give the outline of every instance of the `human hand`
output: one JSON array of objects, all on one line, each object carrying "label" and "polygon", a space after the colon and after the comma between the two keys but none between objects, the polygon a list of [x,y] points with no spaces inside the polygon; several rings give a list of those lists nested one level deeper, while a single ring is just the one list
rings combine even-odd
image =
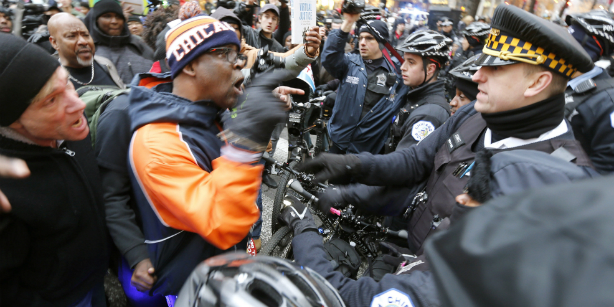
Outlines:
[{"label": "human hand", "polygon": [[129,5],[122,1],[121,4],[124,16],[126,21],[127,21],[132,14],[133,10],[134,10],[132,6]]},{"label": "human hand", "polygon": [[143,292],[149,291],[157,280],[157,278],[154,274],[155,270],[149,258],[146,258],[138,263],[135,267],[131,280],[131,285],[135,287],[138,291]]},{"label": "human hand", "polygon": [[[20,178],[24,178],[30,176],[30,172],[24,160],[17,159],[0,156],[0,177]],[[10,203],[4,194],[0,190],[0,212],[11,212],[11,207]]]},{"label": "human hand", "polygon": [[318,194],[318,200],[317,207],[320,211],[324,213],[329,214],[332,207],[338,208],[341,206],[345,205],[345,203],[341,189],[337,187],[329,187],[324,191]]},{"label": "human hand", "polygon": [[290,110],[292,106],[291,104],[291,100],[289,96],[289,95],[293,94],[300,95],[304,95],[305,93],[303,90],[289,87],[287,86],[279,86],[273,91],[276,96],[282,101],[286,103],[285,109]]},{"label": "human hand", "polygon": [[282,223],[283,223],[292,229],[295,236],[305,232],[311,230],[315,231],[317,228],[314,221],[313,217],[309,209],[295,197],[291,195],[289,195],[284,198],[283,203],[284,207],[279,217]]},{"label": "human hand", "polygon": [[326,27],[319,27],[319,32],[320,36],[324,39],[326,38]]},{"label": "human hand", "polygon": [[261,152],[265,150],[276,124],[282,122],[287,118],[287,114],[285,110],[286,102],[280,99],[281,95],[274,93],[274,89],[278,87],[281,82],[288,79],[292,73],[284,69],[276,69],[260,76],[252,81],[243,94],[238,100],[237,106],[232,110],[230,118],[225,123],[225,131],[220,134],[230,143],[235,145],[239,145],[245,149],[255,152]]},{"label": "human hand", "polygon": [[315,26],[311,27],[307,33],[305,38],[307,42],[305,46],[305,50],[308,56],[313,57],[315,57],[320,46],[322,37],[319,32],[319,27]]},{"label": "human hand", "polygon": [[352,24],[359,20],[360,18],[360,14],[352,14],[344,12],[343,14],[344,20],[344,22],[348,22],[348,23]]},{"label": "human hand", "polygon": [[323,153],[315,158],[304,162],[296,166],[296,170],[315,174],[315,183],[320,183],[328,180],[345,179],[349,179],[349,177],[356,175],[360,172],[361,163],[359,158],[355,155],[350,154],[346,155],[342,155],[326,153]]}]

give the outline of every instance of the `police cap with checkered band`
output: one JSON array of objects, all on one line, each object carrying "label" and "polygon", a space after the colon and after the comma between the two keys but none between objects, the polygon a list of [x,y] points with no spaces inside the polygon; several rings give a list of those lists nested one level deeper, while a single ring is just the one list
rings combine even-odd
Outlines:
[{"label": "police cap with checkered band", "polygon": [[568,32],[565,28],[511,5],[501,5],[496,8],[492,20],[490,33],[483,50],[483,54],[476,60],[476,65],[483,66],[497,66],[515,64],[521,62],[545,67],[566,77],[570,78],[574,72],[579,71],[583,73],[590,71],[594,65],[590,57],[580,45]]},{"label": "police cap with checkered band", "polygon": [[437,32],[430,30],[421,31],[415,32],[406,38],[404,42],[399,45],[397,49],[402,52],[420,55],[422,57],[432,58],[437,60],[442,66],[448,61],[450,50],[452,46],[452,40]]}]

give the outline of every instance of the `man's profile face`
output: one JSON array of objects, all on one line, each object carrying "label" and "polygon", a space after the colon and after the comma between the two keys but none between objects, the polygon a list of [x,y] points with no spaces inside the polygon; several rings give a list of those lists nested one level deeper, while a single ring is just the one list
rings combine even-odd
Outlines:
[{"label": "man's profile face", "polygon": [[404,53],[404,62],[401,68],[402,76],[404,84],[413,88],[418,86],[422,84],[425,80],[425,76],[422,57],[418,55],[409,53]]},{"label": "man's profile face", "polygon": [[381,52],[379,48],[379,44],[372,34],[366,32],[362,32],[359,36],[359,48],[360,54],[363,59],[376,59],[381,57]]},{"label": "man's profile face", "polygon": [[84,24],[76,18],[69,22],[62,23],[54,34],[53,37],[54,48],[58,51],[60,58],[64,59],[69,67],[79,68],[89,66],[92,64],[95,50],[95,46],[93,40]]},{"label": "man's profile face", "polygon": [[67,71],[63,67],[59,67],[51,78],[52,85],[46,94],[40,99],[33,101],[17,121],[9,126],[29,139],[42,146],[48,146],[58,140],[76,141],[84,139],[89,134],[89,129],[86,118],[84,116],[85,103],[80,100],[71,82],[69,82]]},{"label": "man's profile face", "polygon": [[448,26],[443,26],[441,27],[442,29],[445,33],[450,33],[448,32],[452,31],[452,26],[450,25]]},{"label": "man's profile face", "polygon": [[[227,55],[221,52],[210,52],[202,55],[195,60],[193,66],[195,73],[195,77],[198,83],[202,85],[203,96],[207,97],[223,109],[231,108],[236,104],[238,97],[242,94],[242,90],[241,86],[244,78],[241,70],[245,63],[240,60],[236,63],[232,63],[227,60]],[[220,48],[231,48],[238,52],[237,45],[229,44],[224,46],[220,46]],[[211,73],[214,70],[215,74]]]},{"label": "man's profile face", "polygon": [[0,12],[0,32],[9,33],[11,33],[12,29],[12,21],[10,17],[4,13]]},{"label": "man's profile face", "polygon": [[97,24],[100,30],[104,33],[110,36],[120,36],[122,32],[124,25],[124,21],[123,16],[119,16],[119,15],[113,12],[108,12],[101,15],[97,20]]},{"label": "man's profile face", "polygon": [[268,34],[273,33],[276,28],[277,28],[278,22],[278,17],[276,13],[270,10],[268,10],[262,14],[260,19],[262,31]]},{"label": "man's profile face", "polygon": [[493,113],[511,110],[522,107],[526,105],[524,94],[528,86],[523,65],[531,65],[529,64],[511,64],[513,65],[493,66],[482,66],[473,77],[472,80],[478,83],[479,92],[476,98],[477,100],[474,107],[478,112],[485,113]]}]

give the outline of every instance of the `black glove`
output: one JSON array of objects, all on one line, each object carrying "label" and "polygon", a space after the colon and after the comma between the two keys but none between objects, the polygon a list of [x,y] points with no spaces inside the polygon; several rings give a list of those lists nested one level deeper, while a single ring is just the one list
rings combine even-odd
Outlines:
[{"label": "black glove", "polygon": [[283,203],[285,207],[283,208],[279,218],[283,223],[293,229],[294,236],[296,236],[307,231],[318,231],[314,221],[313,217],[309,209],[295,197],[291,195],[287,195],[284,199]]},{"label": "black glove", "polygon": [[343,179],[348,180],[353,176],[360,174],[361,163],[359,158],[355,155],[349,154],[343,155],[323,153],[313,159],[300,164],[295,169],[298,171],[306,172],[315,174],[315,183],[319,183],[328,180],[332,180]]},{"label": "black glove", "polygon": [[396,269],[400,264],[404,262],[408,263],[416,260],[416,256],[408,249],[389,242],[380,242],[380,245],[385,253],[387,250],[387,254],[383,255],[382,260],[387,263],[394,266]]},{"label": "black glove", "polygon": [[262,75],[257,78],[248,86],[243,95],[239,97],[236,107],[232,110],[230,118],[224,124],[225,130],[222,134],[228,142],[248,150],[258,152],[262,152],[265,150],[276,124],[285,121],[287,116],[285,109],[286,104],[273,94],[273,90],[292,73],[284,69],[277,69]]},{"label": "black glove", "polygon": [[327,91],[328,89],[328,84],[323,84],[316,87],[316,95],[318,96],[322,94],[320,93]]},{"label": "black glove", "polygon": [[337,92],[333,92],[326,96],[326,97],[324,101],[324,105],[327,107],[332,108],[334,107],[337,95]]},{"label": "black glove", "polygon": [[345,202],[343,198],[342,190],[337,187],[329,187],[323,192],[318,194],[318,199],[317,208],[321,211],[325,213],[330,214],[330,208],[333,207],[338,208],[345,205]]}]

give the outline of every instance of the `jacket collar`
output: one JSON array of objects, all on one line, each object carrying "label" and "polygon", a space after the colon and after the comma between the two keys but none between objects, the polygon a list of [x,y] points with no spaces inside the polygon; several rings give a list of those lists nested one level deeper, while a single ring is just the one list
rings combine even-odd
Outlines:
[{"label": "jacket collar", "polygon": [[133,86],[130,92],[130,107],[129,112],[131,120],[131,127],[132,131],[136,131],[140,127],[150,123],[159,122],[168,122],[194,126],[198,126],[207,128],[215,124],[216,119],[218,119],[225,110],[222,110],[211,101],[198,101],[194,102],[179,96],[172,94],[172,81],[164,77],[170,77],[170,73],[154,74],[156,73],[146,73],[138,75],[133,82]]}]

